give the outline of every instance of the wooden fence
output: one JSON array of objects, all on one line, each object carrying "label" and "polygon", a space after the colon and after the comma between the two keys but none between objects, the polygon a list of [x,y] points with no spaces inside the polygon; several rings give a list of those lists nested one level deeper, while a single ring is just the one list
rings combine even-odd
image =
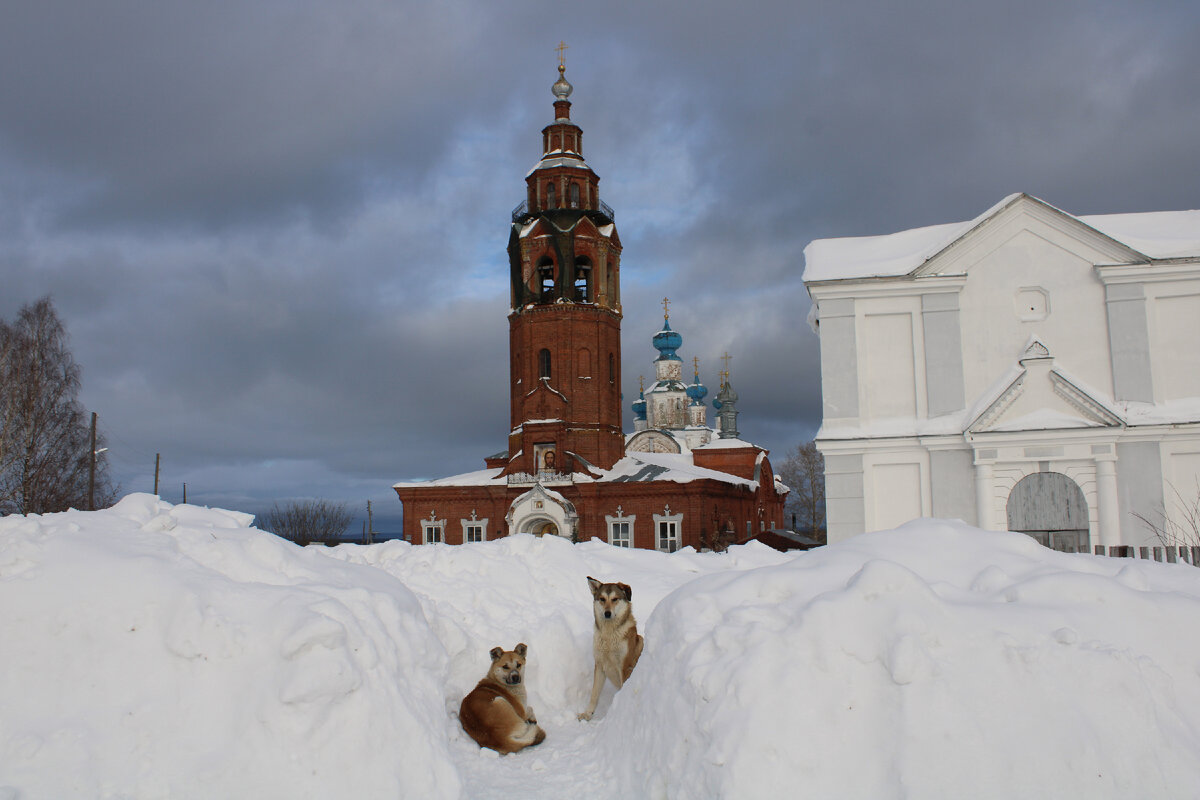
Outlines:
[{"label": "wooden fence", "polygon": [[[1136,558],[1171,563],[1186,563],[1196,566],[1200,566],[1200,546],[1143,546],[1139,547],[1131,546],[1109,546],[1107,550],[1107,556],[1114,557]],[[1096,555],[1105,555],[1105,547],[1101,545],[1094,545],[1094,551]]]}]

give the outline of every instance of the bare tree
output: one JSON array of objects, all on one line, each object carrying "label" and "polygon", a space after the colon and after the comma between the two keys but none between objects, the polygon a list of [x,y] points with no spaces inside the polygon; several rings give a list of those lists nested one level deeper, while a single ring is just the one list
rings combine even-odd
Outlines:
[{"label": "bare tree", "polygon": [[344,533],[353,518],[346,505],[324,500],[291,501],[281,508],[278,503],[274,504],[273,509],[259,518],[259,527],[276,535],[302,545],[317,543],[332,545],[342,542]]},{"label": "bare tree", "polygon": [[[13,324],[0,320],[0,513],[49,513],[73,508],[88,509],[88,476],[92,458],[96,459],[94,499],[98,508],[112,503],[116,493],[108,479],[106,458],[92,451],[89,422],[77,396],[80,386],[80,370],[69,350],[67,333],[48,297],[22,308]],[[102,449],[102,438],[98,436],[96,450]]]},{"label": "bare tree", "polygon": [[1181,546],[1194,547],[1200,546],[1200,479],[1197,479],[1195,490],[1190,499],[1172,484],[1168,484],[1174,495],[1173,508],[1168,508],[1165,503],[1159,510],[1146,515],[1134,511],[1134,517],[1148,527],[1164,547],[1177,547]]},{"label": "bare tree", "polygon": [[795,519],[794,528],[823,543],[825,537],[825,485],[824,460],[813,441],[798,446],[788,454],[779,471],[780,477],[791,488],[784,510]]}]

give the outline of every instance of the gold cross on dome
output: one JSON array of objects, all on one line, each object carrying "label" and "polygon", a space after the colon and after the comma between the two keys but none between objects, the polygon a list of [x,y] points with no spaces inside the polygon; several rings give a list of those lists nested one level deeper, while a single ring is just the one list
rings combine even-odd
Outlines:
[{"label": "gold cross on dome", "polygon": [[729,362],[733,357],[726,351],[724,355],[720,357],[724,363],[724,369],[723,374],[727,379],[729,373],[728,369],[729,365]]},{"label": "gold cross on dome", "polygon": [[699,370],[698,363],[698,356],[693,358],[694,366],[694,373],[698,381],[698,374]]},{"label": "gold cross on dome", "polygon": [[565,67],[565,52],[568,47],[562,40],[555,49],[557,51],[560,68]]},{"label": "gold cross on dome", "polygon": [[644,376],[640,374],[639,379],[639,391],[640,393],[644,391]]},{"label": "gold cross on dome", "polygon": [[664,319],[669,319],[669,299],[664,296],[662,302],[664,309]]}]

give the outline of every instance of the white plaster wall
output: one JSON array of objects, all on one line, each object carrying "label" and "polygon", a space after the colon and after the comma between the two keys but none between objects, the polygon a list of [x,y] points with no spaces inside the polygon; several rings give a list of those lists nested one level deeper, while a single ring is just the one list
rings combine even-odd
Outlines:
[{"label": "white plaster wall", "polygon": [[[974,262],[961,264],[969,276],[959,298],[964,357],[963,372],[968,407],[1015,363],[1030,336],[1036,335],[1047,345],[1061,367],[1106,395],[1113,391],[1104,288],[1094,272],[1092,258],[1102,257],[1082,242],[1039,221],[1018,215],[992,236],[992,247],[976,253]],[[1019,303],[1033,287],[1043,290],[1049,305],[1044,319],[1030,319],[1029,306]],[[1033,230],[1023,230],[1018,224],[1028,224]]]},{"label": "white plaster wall", "polygon": [[865,529],[869,531],[890,529],[917,518],[930,515],[931,497],[929,486],[929,472],[928,453],[918,445],[914,445],[913,450],[869,453],[864,458],[863,482],[865,506]]},{"label": "white plaster wall", "polygon": [[900,313],[865,314],[859,364],[864,373],[860,385],[864,387],[864,401],[860,405],[867,420],[897,417],[913,417],[917,415],[916,377],[915,372],[914,327],[915,315],[908,311]]},{"label": "white plaster wall", "polygon": [[1200,397],[1200,287],[1194,282],[1189,286],[1183,284],[1151,285],[1152,296],[1147,298],[1152,371],[1155,381],[1155,401],[1162,402],[1190,397]]}]

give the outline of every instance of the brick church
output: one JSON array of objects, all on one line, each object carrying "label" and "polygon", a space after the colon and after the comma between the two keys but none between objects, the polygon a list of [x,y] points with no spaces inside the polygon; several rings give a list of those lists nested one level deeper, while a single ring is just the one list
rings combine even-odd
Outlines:
[{"label": "brick church", "polygon": [[765,450],[738,438],[736,396],[725,372],[713,407],[718,408],[719,429],[708,427],[706,394],[696,371],[692,384],[684,384],[680,334],[671,329],[666,301],[662,330],[653,336],[655,379],[633,405],[635,431],[627,435],[622,428],[620,244],[612,209],[599,198],[599,178],[582,157],[582,129],[570,119],[572,87],[560,62],[558,79],[553,85],[555,119],[542,130],[542,157],[526,177],[526,199],[514,210],[508,249],[511,279],[509,342],[511,428],[506,450],[484,459],[484,470],[435,480],[394,485],[403,506],[403,538],[414,543],[461,543],[499,538],[512,533],[554,534],[579,541],[598,537],[614,545],[672,551],[687,546],[718,549],[783,525],[784,486],[774,475]]}]

